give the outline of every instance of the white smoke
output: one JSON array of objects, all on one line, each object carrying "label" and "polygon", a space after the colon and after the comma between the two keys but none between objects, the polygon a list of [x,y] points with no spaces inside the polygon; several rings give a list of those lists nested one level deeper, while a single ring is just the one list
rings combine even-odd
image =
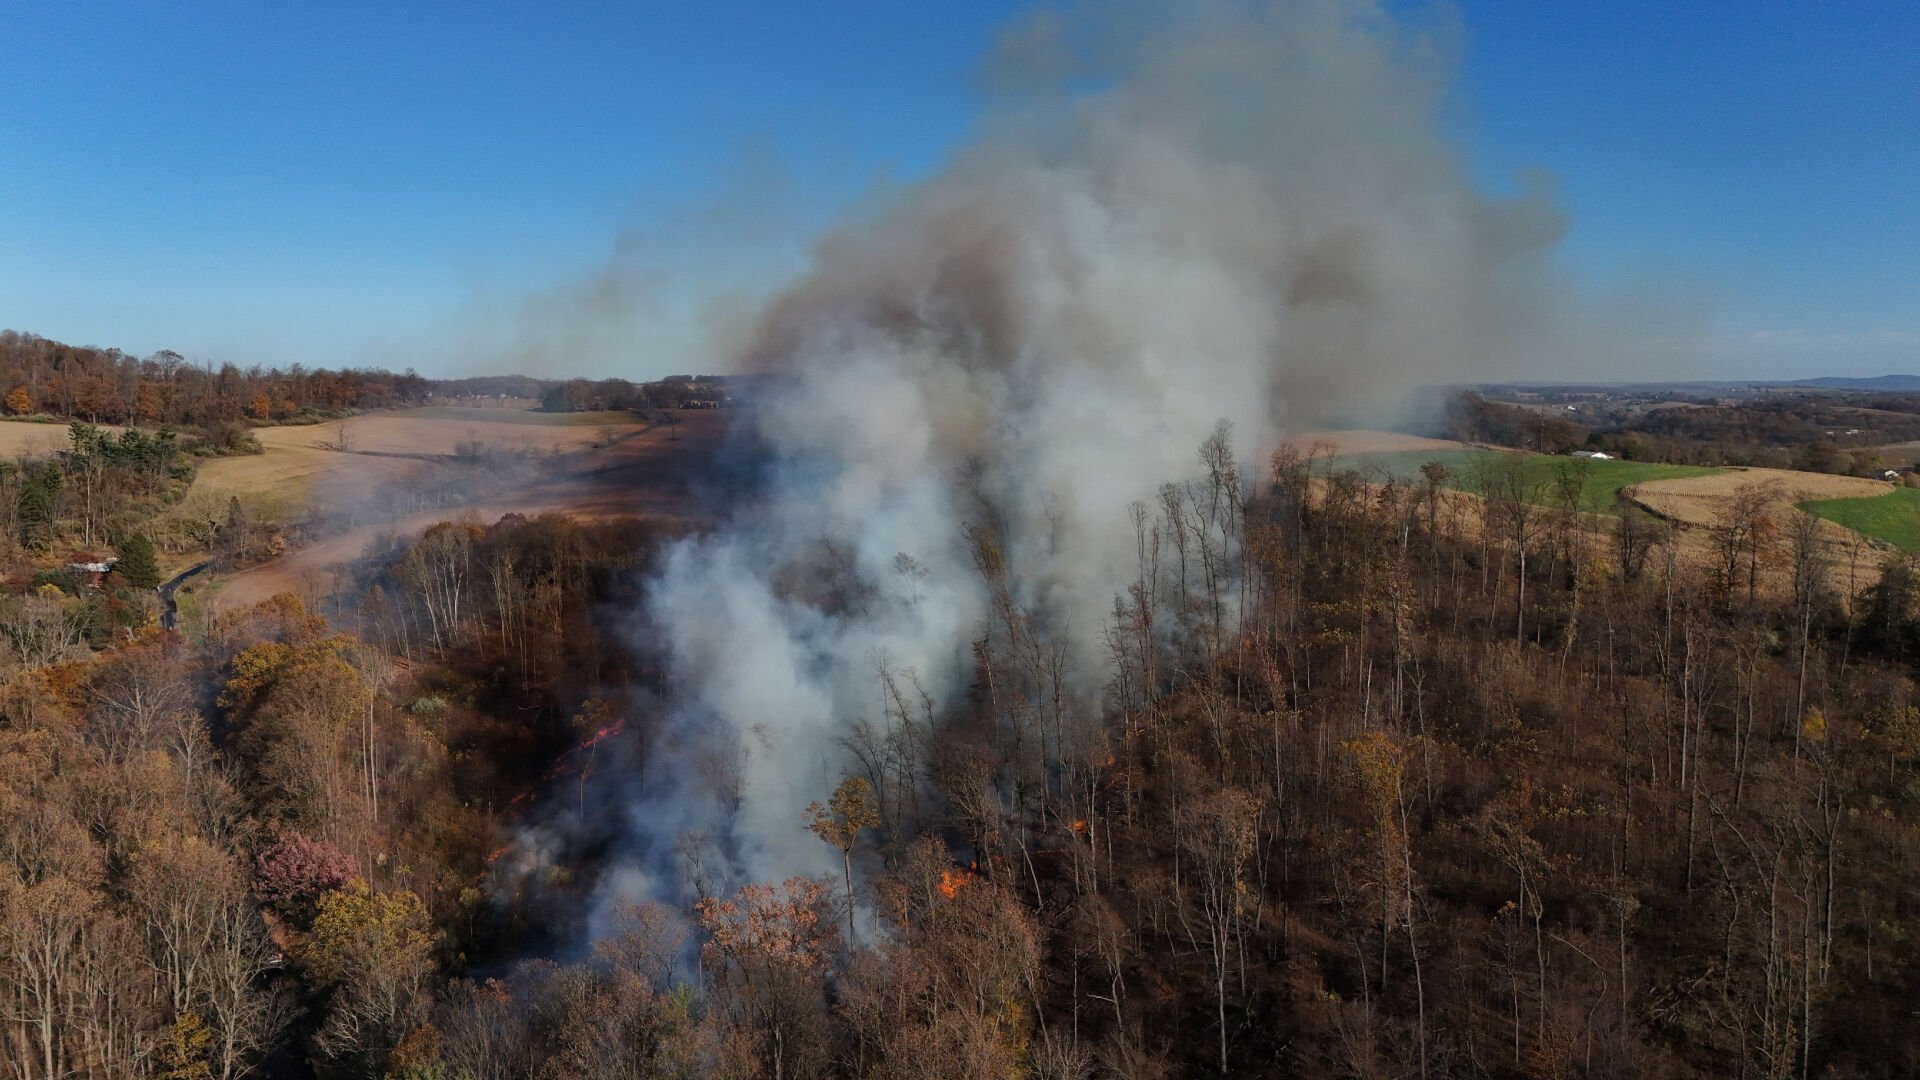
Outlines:
[{"label": "white smoke", "polygon": [[[806,832],[803,811],[846,769],[840,735],[882,708],[874,657],[915,672],[938,704],[953,705],[964,693],[969,642],[981,635],[988,596],[962,535],[993,507],[1017,601],[1067,633],[1083,671],[1098,671],[1098,630],[1135,566],[1128,505],[1198,471],[1197,447],[1226,419],[1241,455],[1253,460],[1285,428],[1451,378],[1495,375],[1564,342],[1570,305],[1546,261],[1565,224],[1545,181],[1504,202],[1481,196],[1439,129],[1453,34],[1409,30],[1366,3],[1312,2],[1254,6],[1215,4],[1091,19],[1038,19],[1011,32],[990,73],[999,96],[977,139],[939,173],[821,243],[812,272],[766,310],[743,363],[773,380],[751,415],[755,434],[774,464],[767,482],[719,530],[676,546],[653,587],[649,625],[668,655],[673,713],[652,749],[631,820],[651,861],[667,858],[684,832],[706,833],[738,881],[831,870],[834,854]],[[615,874],[622,888],[676,889],[642,870]],[[925,578],[896,571],[901,553],[926,568]]]}]

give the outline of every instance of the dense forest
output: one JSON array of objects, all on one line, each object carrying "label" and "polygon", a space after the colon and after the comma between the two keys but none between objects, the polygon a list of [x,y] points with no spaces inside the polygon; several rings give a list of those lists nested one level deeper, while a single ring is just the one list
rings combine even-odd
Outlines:
[{"label": "dense forest", "polygon": [[[1905,1076],[1920,1071],[1920,1039],[1905,1019],[1920,983],[1915,819],[1920,810],[1920,579],[1904,561],[1880,570],[1845,559],[1810,528],[1776,536],[1735,517],[1709,531],[1706,560],[1654,522],[1624,516],[1604,534],[1522,498],[1452,496],[1438,481],[1381,485],[1284,451],[1256,486],[1214,454],[1212,472],[1120,522],[1140,566],[1097,631],[1110,659],[1104,672],[1072,671],[1065,632],[1015,603],[1005,541],[986,523],[967,533],[993,615],[976,630],[972,695],[937,707],[898,672],[876,671],[891,704],[845,745],[845,773],[805,822],[846,874],[763,883],[713,879],[689,837],[686,906],[640,901],[613,911],[590,950],[573,948],[621,809],[597,797],[656,720],[663,693],[642,644],[622,633],[664,537],[639,525],[508,518],[490,527],[448,524],[372,552],[319,611],[285,598],[171,636],[129,616],[110,634],[86,632],[87,599],[54,583],[5,598],[0,615],[0,1055],[12,1077],[508,1077]],[[509,868],[515,821],[538,810],[578,821],[535,878]],[[851,582],[807,585],[811,602],[844,605]],[[1090,675],[1107,686],[1097,701],[1070,692]]]}]

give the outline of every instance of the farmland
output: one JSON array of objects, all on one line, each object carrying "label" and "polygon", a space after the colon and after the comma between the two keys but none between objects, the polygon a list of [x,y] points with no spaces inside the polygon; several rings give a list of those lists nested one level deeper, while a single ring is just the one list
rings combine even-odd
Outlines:
[{"label": "farmland", "polygon": [[531,456],[547,456],[590,449],[606,435],[617,441],[643,429],[631,414],[563,414],[557,418],[522,410],[442,408],[360,415],[338,423],[261,427],[253,431],[265,452],[210,460],[201,467],[199,484],[207,489],[240,496],[298,500],[344,498],[416,476],[434,459],[453,459],[464,446]]},{"label": "farmland", "polygon": [[1878,496],[1813,500],[1798,503],[1800,509],[1871,538],[1908,552],[1920,551],[1920,490],[1902,487]]},{"label": "farmland", "polygon": [[[0,421],[0,458],[10,459],[22,455],[35,456],[66,448],[69,443],[69,426],[65,423],[49,423],[15,420]],[[117,432],[118,428],[102,425],[105,430]]]},{"label": "farmland", "polygon": [[[688,415],[673,430],[639,427],[629,418],[609,446],[549,441],[547,454],[522,479],[501,478],[489,492],[467,491],[475,500],[444,508],[405,509],[363,521],[327,499],[377,474],[359,470],[401,467],[419,470],[409,482],[420,487],[436,467],[433,462],[313,449],[304,452],[345,463],[313,478],[329,528],[280,558],[234,573],[204,587],[216,606],[230,608],[256,603],[282,591],[304,596],[322,595],[333,574],[383,537],[412,535],[443,519],[488,523],[510,513],[530,516],[561,511],[583,521],[642,516],[658,522],[682,521],[698,513],[693,487],[705,479],[726,430],[725,416],[711,412]],[[415,445],[425,444],[434,428],[410,433]],[[382,430],[381,438],[396,439],[409,433]],[[582,427],[555,427],[581,438]],[[414,420],[409,426],[417,428],[432,421]]]},{"label": "farmland", "polygon": [[1642,484],[1632,492],[1634,501],[1666,518],[1688,525],[1713,525],[1720,517],[1722,511],[1742,488],[1758,485],[1769,492],[1772,516],[1779,520],[1791,513],[1793,504],[1810,500],[1870,498],[1886,494],[1891,488],[1885,481],[1821,473],[1761,468],[1735,468],[1708,475],[1655,480]]},{"label": "farmland", "polygon": [[1485,495],[1496,466],[1516,456],[1522,459],[1521,489],[1533,501],[1547,503],[1555,500],[1556,482],[1562,469],[1580,467],[1587,470],[1578,508],[1589,513],[1615,513],[1623,506],[1622,491],[1650,482],[1716,475],[1723,470],[1694,466],[1680,466],[1617,460],[1585,460],[1558,456],[1466,448],[1430,452],[1424,451],[1345,455],[1336,460],[1345,466],[1410,482],[1420,480],[1422,465],[1436,461],[1449,471],[1443,486],[1477,495]]}]

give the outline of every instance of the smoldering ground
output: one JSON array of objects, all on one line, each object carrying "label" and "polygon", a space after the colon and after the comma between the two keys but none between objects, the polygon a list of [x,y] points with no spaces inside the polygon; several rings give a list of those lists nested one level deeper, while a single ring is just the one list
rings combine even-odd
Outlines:
[{"label": "smoldering ground", "polygon": [[608,784],[623,832],[604,871],[602,897],[686,898],[686,837],[697,836],[708,887],[836,871],[837,854],[806,832],[805,807],[856,767],[849,737],[886,724],[890,691],[905,680],[936,720],[965,702],[973,652],[998,604],[1057,640],[1074,709],[1097,711],[1108,675],[1101,628],[1140,569],[1130,508],[1203,473],[1200,446],[1229,431],[1232,498],[1257,474],[1256,455],[1284,430],[1389,407],[1420,385],[1540,372],[1631,347],[1603,333],[1616,303],[1573,286],[1554,260],[1569,219],[1545,173],[1519,178],[1506,196],[1477,190],[1462,150],[1447,139],[1449,87],[1462,34],[1443,13],[1407,21],[1369,3],[1311,0],[1301,3],[1140,6],[1036,16],[1009,30],[984,69],[989,105],[975,135],[932,178],[863,207],[817,246],[811,269],[761,311],[737,363],[769,377],[748,421],[766,460],[760,482],[715,529],[670,550],[634,636],[661,654],[671,696],[633,768]]}]

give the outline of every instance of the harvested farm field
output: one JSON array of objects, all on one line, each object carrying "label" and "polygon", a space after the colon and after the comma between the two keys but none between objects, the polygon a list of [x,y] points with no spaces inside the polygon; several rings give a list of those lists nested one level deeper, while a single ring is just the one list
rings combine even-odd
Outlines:
[{"label": "harvested farm field", "polygon": [[530,420],[526,417],[547,415],[505,410],[465,409],[461,410],[423,409],[360,415],[342,422],[257,428],[254,433],[265,448],[330,448],[337,445],[344,425],[349,451],[357,453],[452,455],[462,443],[480,441],[496,447],[547,451],[580,449],[595,443],[600,427],[631,430],[644,425],[628,413],[589,414],[598,418],[563,424]]},{"label": "harvested farm field", "polygon": [[1920,442],[1908,441],[1869,448],[1875,453],[1879,454],[1884,467],[1899,469],[1911,468],[1920,465]]},{"label": "harvested farm field", "polygon": [[445,407],[361,415],[339,422],[264,427],[253,430],[265,452],[210,460],[200,468],[200,484],[243,497],[267,493],[296,498],[333,496],[341,482],[349,486],[389,484],[415,475],[423,462],[456,456],[463,446],[481,446],[490,451],[548,455],[585,450],[605,440],[619,441],[644,430],[644,423],[629,413],[547,414],[521,410]]},{"label": "harvested farm field", "polygon": [[[69,427],[67,423],[47,423],[18,420],[0,421],[0,458],[9,458],[19,455],[41,455],[69,447]],[[99,425],[103,430],[117,432],[121,429],[110,425]]]},{"label": "harvested farm field", "polygon": [[[301,544],[278,559],[234,573],[202,586],[214,607],[241,608],[285,591],[307,597],[324,595],[338,571],[385,537],[410,537],[440,521],[492,522],[509,513],[531,516],[558,511],[591,521],[635,516],[655,521],[684,522],[698,518],[702,511],[701,492],[714,483],[711,470],[725,436],[727,417],[717,412],[690,413],[673,427],[636,428],[606,447],[592,447],[553,459],[553,466],[523,484],[488,494],[485,498],[454,508],[423,511],[329,533]],[[429,463],[375,458],[364,460],[393,461],[431,469]],[[360,457],[315,450],[336,457]]]},{"label": "harvested farm field", "polygon": [[1687,525],[1713,525],[1738,490],[1752,484],[1774,486],[1776,518],[1789,511],[1792,504],[1816,500],[1871,498],[1888,494],[1894,488],[1885,481],[1826,474],[1762,468],[1730,468],[1703,475],[1648,480],[1637,485],[1629,496],[1648,510]]}]

